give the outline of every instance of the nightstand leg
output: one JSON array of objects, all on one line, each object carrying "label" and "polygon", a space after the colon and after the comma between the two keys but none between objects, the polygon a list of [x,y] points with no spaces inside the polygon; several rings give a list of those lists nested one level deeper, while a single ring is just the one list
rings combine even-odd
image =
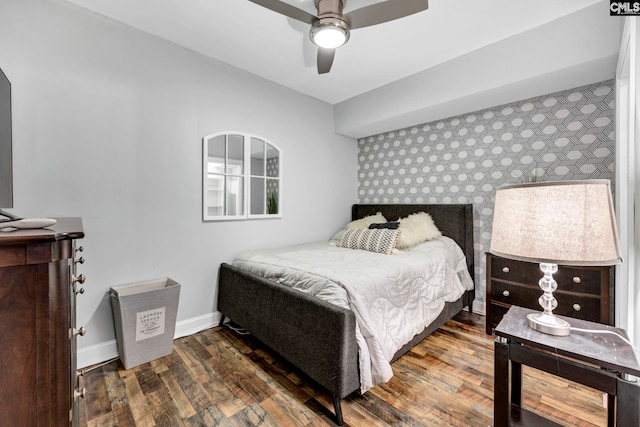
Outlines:
[{"label": "nightstand leg", "polygon": [[607,394],[607,426],[610,427],[614,427],[615,425],[616,400],[615,395],[611,394]]},{"label": "nightstand leg", "polygon": [[494,346],[494,427],[507,427],[509,423],[510,412],[509,393],[509,348],[508,344],[500,342],[500,339],[496,339]]},{"label": "nightstand leg", "polygon": [[631,383],[622,379],[617,379],[617,390],[616,425],[619,426],[631,426],[636,427],[640,426],[640,386],[636,383]]},{"label": "nightstand leg", "polygon": [[522,381],[522,364],[511,361],[510,365],[511,371],[510,375],[511,379],[511,404],[516,406],[521,407]]}]

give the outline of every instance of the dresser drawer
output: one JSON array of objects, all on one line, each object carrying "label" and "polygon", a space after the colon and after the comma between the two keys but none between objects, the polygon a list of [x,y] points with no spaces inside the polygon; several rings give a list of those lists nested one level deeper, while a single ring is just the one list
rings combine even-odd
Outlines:
[{"label": "dresser drawer", "polygon": [[[502,258],[487,252],[486,256],[487,274],[486,280],[487,316],[487,322],[486,326],[487,334],[491,334],[492,328],[496,326],[511,305],[516,305],[536,310],[542,310],[538,301],[543,292],[538,284],[543,275],[538,263],[518,261]],[[611,267],[580,267],[560,266],[553,276],[559,286],[554,292],[554,296],[558,302],[558,307],[553,310],[555,314],[608,324],[613,320],[613,310],[610,304],[611,298],[609,294]]]},{"label": "dresser drawer", "polygon": [[601,282],[602,276],[601,269],[566,267],[559,267],[558,272],[554,274],[554,278],[558,284],[558,290],[563,291],[586,293],[594,295],[600,295],[601,291]]},{"label": "dresser drawer", "polygon": [[[587,293],[595,295],[599,295],[601,291],[602,268],[570,267],[564,266],[560,266],[557,271],[553,276],[558,285],[558,289],[571,292]],[[491,257],[491,274],[492,278],[536,286],[543,275],[538,264],[518,261],[495,257]]]},{"label": "dresser drawer", "polygon": [[[552,311],[554,314],[587,320],[597,319],[601,319],[601,301],[600,299],[588,296],[582,296],[558,292],[554,292],[554,296],[558,302],[558,307]],[[539,310],[543,309],[538,305]]]},{"label": "dresser drawer", "polygon": [[541,289],[539,287],[511,284],[503,282],[491,281],[491,300],[508,305],[517,305],[523,307],[535,309],[539,307],[538,299],[542,293]]},{"label": "dresser drawer", "polygon": [[[536,310],[543,310],[538,301],[544,292],[539,288],[535,288],[526,286],[522,286],[493,281],[491,285],[491,301],[501,303],[506,307],[515,305]],[[554,314],[578,318],[586,320],[597,319],[601,318],[600,302],[599,298],[586,295],[557,291],[552,293],[558,302],[558,307],[553,310]]]},{"label": "dresser drawer", "polygon": [[536,286],[542,274],[539,268],[539,265],[492,256],[491,259],[491,277],[503,280],[520,283],[524,283]]}]

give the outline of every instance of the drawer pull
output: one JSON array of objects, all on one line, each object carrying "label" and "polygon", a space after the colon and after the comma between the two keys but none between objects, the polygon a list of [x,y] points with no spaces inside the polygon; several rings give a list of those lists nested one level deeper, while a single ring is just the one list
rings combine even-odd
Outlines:
[{"label": "drawer pull", "polygon": [[581,310],[581,306],[580,305],[576,303],[577,304],[573,304],[573,308],[575,311],[579,311]]},{"label": "drawer pull", "polygon": [[79,389],[74,390],[74,400],[78,400],[78,398],[84,398],[86,395],[86,388],[82,388],[82,389],[79,390]]},{"label": "drawer pull", "polygon": [[508,297],[510,294],[509,290],[504,290],[502,293],[503,296]]},{"label": "drawer pull", "polygon": [[77,289],[74,285],[74,289],[73,291],[75,295],[82,294],[84,294],[85,290],[86,289],[82,288]]},{"label": "drawer pull", "polygon": [[579,284],[581,283],[581,278],[578,276],[574,276],[576,277],[572,277],[574,278],[572,279],[574,283]]},{"label": "drawer pull", "polygon": [[80,246],[76,248],[75,251],[78,252],[82,252],[84,251],[84,247],[82,246]]},{"label": "drawer pull", "polygon": [[510,268],[507,266],[506,266],[502,268],[502,270],[504,273],[508,273],[510,272]]},{"label": "drawer pull", "polygon": [[78,282],[82,284],[84,284],[86,280],[86,278],[84,274],[80,274],[79,276],[72,276],[72,284],[74,284]]},{"label": "drawer pull", "polygon": [[84,264],[85,260],[82,256],[74,260],[74,263],[79,264]]},{"label": "drawer pull", "polygon": [[73,336],[74,338],[78,336],[78,335],[83,336],[86,334],[86,329],[83,327],[82,327],[79,329],[73,328]]}]

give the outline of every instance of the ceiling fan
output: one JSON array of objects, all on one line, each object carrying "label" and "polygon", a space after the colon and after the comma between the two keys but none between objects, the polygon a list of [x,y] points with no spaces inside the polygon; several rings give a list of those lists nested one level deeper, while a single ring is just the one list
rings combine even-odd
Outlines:
[{"label": "ceiling fan", "polygon": [[428,0],[385,0],[352,11],[345,14],[343,10],[347,0],[314,0],[317,11],[317,16],[280,0],[248,0],[254,3],[289,17],[311,25],[310,36],[313,43],[318,46],[317,63],[318,74],[328,73],[332,67],[336,48],[341,46],[349,40],[350,30],[371,26],[400,18],[428,9]]}]

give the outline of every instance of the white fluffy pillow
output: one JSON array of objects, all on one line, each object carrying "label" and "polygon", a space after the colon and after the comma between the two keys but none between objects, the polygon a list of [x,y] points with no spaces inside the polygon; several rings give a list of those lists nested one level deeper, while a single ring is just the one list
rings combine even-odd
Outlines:
[{"label": "white fluffy pillow", "polygon": [[355,220],[347,224],[346,227],[347,230],[354,229],[368,229],[370,224],[379,223],[386,223],[387,221],[385,217],[379,211],[376,215],[372,215],[365,217],[361,219]]},{"label": "white fluffy pillow", "polygon": [[335,240],[340,241],[346,232],[347,231],[346,229],[342,229],[335,233],[330,239],[331,240]]},{"label": "white fluffy pillow", "polygon": [[400,224],[399,228],[400,233],[396,242],[396,248],[401,249],[408,249],[424,242],[441,236],[442,234],[433,221],[431,216],[428,213],[420,212],[408,216],[399,220]]}]

